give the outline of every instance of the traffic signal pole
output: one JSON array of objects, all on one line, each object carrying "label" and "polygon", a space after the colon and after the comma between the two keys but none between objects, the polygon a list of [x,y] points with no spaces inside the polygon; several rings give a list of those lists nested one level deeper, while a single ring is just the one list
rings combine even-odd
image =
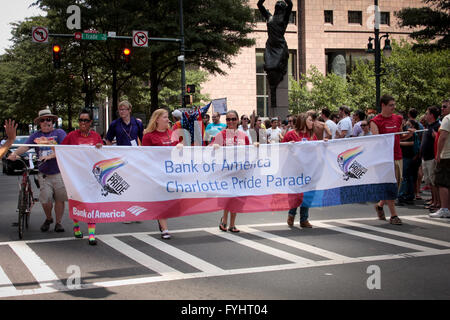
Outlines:
[{"label": "traffic signal pole", "polygon": [[186,91],[185,66],[185,51],[184,32],[183,11],[183,0],[179,0],[180,20],[180,54],[179,61],[181,61],[181,104],[184,109],[186,107],[185,98]]}]

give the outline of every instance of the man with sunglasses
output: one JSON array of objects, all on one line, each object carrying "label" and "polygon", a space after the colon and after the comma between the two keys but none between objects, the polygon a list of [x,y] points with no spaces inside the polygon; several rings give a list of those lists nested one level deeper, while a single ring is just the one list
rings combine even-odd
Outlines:
[{"label": "man with sunglasses", "polygon": [[[62,179],[53,148],[49,147],[37,147],[35,148],[41,163],[38,168],[39,171],[38,178],[40,185],[40,191],[39,200],[46,216],[46,219],[41,227],[41,231],[45,232],[49,230],[50,226],[53,222],[52,214],[53,204],[54,203],[55,216],[56,220],[55,228],[55,232],[64,232],[61,222],[64,211],[65,201],[67,201],[67,193]],[[33,121],[40,126],[40,130],[31,135],[24,144],[47,144],[52,145],[61,144],[66,136],[66,132],[61,129],[55,129],[54,124],[58,117],[52,114],[49,109],[45,109],[38,112],[38,117]],[[30,148],[26,146],[21,146],[7,158],[13,161],[17,160],[18,156],[26,151]]]}]

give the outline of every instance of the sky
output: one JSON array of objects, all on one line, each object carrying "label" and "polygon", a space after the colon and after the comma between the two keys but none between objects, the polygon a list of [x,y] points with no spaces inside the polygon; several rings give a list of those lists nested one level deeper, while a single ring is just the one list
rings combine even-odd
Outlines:
[{"label": "sky", "polygon": [[29,8],[29,6],[36,0],[0,0],[1,5],[0,16],[0,54],[4,54],[6,48],[8,48],[13,44],[8,40],[12,37],[11,32],[12,28],[9,24],[13,22],[23,21],[26,17],[41,15],[44,13],[41,10],[35,7]]}]

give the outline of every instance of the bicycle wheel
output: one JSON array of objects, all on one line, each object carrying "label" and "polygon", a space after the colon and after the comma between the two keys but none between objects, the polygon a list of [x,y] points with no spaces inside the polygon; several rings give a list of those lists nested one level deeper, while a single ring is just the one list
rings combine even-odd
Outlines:
[{"label": "bicycle wheel", "polygon": [[23,232],[26,224],[27,216],[26,218],[27,213],[28,203],[28,194],[25,189],[22,185],[19,193],[18,208],[18,230],[19,238],[23,240]]}]

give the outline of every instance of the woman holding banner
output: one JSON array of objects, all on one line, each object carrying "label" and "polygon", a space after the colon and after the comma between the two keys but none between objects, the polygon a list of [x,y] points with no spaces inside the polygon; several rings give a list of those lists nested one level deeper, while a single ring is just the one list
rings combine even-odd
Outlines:
[{"label": "woman holding banner", "polygon": [[[172,138],[172,132],[169,128],[169,115],[167,110],[163,109],[157,109],[152,115],[148,125],[144,132],[142,144],[144,146],[176,146],[178,143],[178,137],[174,141]],[[159,219],[158,223],[161,234],[161,239],[167,240],[171,238],[168,228],[167,219]]]},{"label": "woman holding banner", "polygon": [[[103,141],[100,135],[96,132],[90,129],[92,122],[92,117],[91,112],[87,109],[83,109],[79,115],[79,129],[71,132],[65,137],[61,144],[64,145],[94,145],[98,148],[102,147]],[[88,241],[89,245],[96,245],[95,233],[96,225],[95,223],[88,223],[88,230],[89,236]],[[79,221],[73,219],[74,225],[73,229],[75,238],[83,238],[83,234],[80,229]]]},{"label": "woman holding banner", "polygon": [[[288,131],[281,142],[294,142],[305,141],[318,140],[314,132],[314,122],[310,114],[304,113],[300,113],[297,117],[294,130]],[[300,207],[300,227],[305,228],[312,228],[312,225],[308,222],[309,212],[309,208],[302,204]],[[287,224],[292,228],[294,222],[295,216],[297,212],[297,208],[293,208],[289,210]]]},{"label": "woman holding banner", "polygon": [[[216,135],[212,140],[210,145],[212,145],[216,148],[222,146],[226,146],[249,145],[250,143],[247,134],[242,131],[238,130],[239,118],[237,111],[231,110],[226,113],[226,123],[227,127]],[[236,228],[235,223],[237,213],[224,209],[223,215],[220,221],[219,228],[222,231],[226,232],[227,228],[228,213],[230,213],[230,226],[228,229],[228,231],[235,233],[240,232],[240,230]]]}]

